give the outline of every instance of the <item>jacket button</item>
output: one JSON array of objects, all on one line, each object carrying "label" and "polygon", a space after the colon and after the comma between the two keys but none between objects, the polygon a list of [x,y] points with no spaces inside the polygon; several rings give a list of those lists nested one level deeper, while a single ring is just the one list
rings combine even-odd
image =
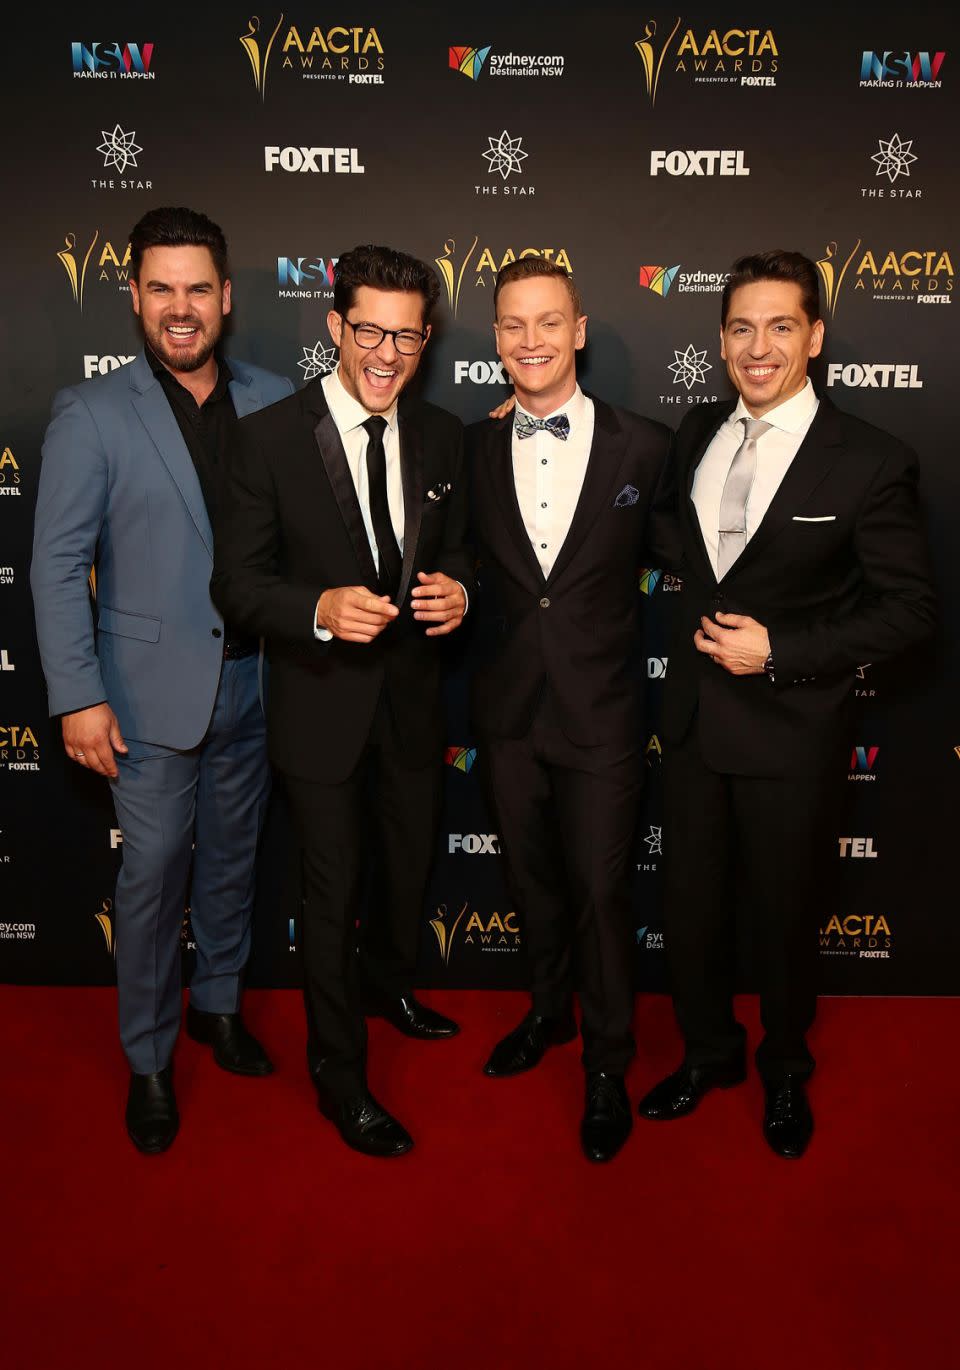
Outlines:
[{"label": "jacket button", "polygon": [[219,628],[212,628],[212,636],[215,638],[219,638],[223,635]]},{"label": "jacket button", "polygon": [[551,600],[547,597],[542,597],[539,602],[539,606],[544,609],[550,607]]}]

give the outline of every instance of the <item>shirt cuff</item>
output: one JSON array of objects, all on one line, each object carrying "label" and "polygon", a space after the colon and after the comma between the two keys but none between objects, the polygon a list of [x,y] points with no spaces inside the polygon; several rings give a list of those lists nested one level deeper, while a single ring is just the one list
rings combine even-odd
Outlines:
[{"label": "shirt cuff", "polygon": [[469,596],[463,583],[458,581],[457,583],[463,591],[465,600],[464,617],[465,617],[469,609]]},{"label": "shirt cuff", "polygon": [[333,633],[328,629],[319,627],[317,620],[318,604],[315,610],[313,624],[313,632],[316,640],[324,642],[330,642],[333,638]]}]

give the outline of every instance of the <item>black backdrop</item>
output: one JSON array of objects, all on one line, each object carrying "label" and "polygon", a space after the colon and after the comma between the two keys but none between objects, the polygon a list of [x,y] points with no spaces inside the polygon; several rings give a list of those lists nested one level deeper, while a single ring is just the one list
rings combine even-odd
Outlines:
[{"label": "black backdrop", "polygon": [[[838,839],[835,878],[818,911],[824,990],[855,993],[950,993],[958,941],[951,862],[960,744],[956,699],[956,459],[948,411],[955,370],[955,21],[933,6],[903,12],[719,5],[656,11],[627,5],[474,7],[374,3],[263,9],[255,20],[243,6],[87,6],[66,17],[21,16],[4,40],[3,397],[0,439],[0,977],[11,981],[100,983],[112,979],[112,891],[121,853],[106,785],[64,760],[57,724],[50,725],[33,633],[27,570],[41,439],[53,391],[129,359],[137,349],[124,264],[130,226],[151,205],[186,202],[222,222],[231,244],[235,306],[232,352],[300,380],[333,364],[325,323],[334,259],[357,241],[387,241],[437,263],[447,289],[422,376],[427,396],[472,421],[504,395],[490,329],[492,285],[503,259],[529,251],[551,255],[574,270],[591,316],[581,381],[605,397],[676,425],[691,404],[729,393],[716,339],[722,273],[740,252],[784,245],[823,261],[828,341],[814,378],[836,402],[912,442],[919,452],[945,626],[937,649],[887,670],[865,662],[854,681],[859,717],[851,739],[850,814]],[[479,795],[463,686],[477,645],[468,632],[450,650],[445,814],[421,940],[422,983],[502,987],[524,983],[523,930],[504,889],[491,823]],[[661,626],[677,584],[653,567],[641,579],[647,641],[647,791],[636,856],[637,983],[663,987],[659,847],[670,838],[661,815],[658,696],[670,684]],[[280,799],[273,806],[262,859],[251,983],[296,982],[297,869]]]}]

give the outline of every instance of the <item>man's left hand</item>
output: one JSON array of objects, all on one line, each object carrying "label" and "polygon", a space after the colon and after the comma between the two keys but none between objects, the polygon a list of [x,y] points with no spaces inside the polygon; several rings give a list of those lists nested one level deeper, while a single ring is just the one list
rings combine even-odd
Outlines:
[{"label": "man's left hand", "polygon": [[436,625],[426,628],[426,636],[447,635],[461,625],[466,609],[465,592],[460,584],[443,573],[430,573],[418,572],[419,585],[412,590],[411,595],[414,602],[414,618],[421,622]]},{"label": "man's left hand", "polygon": [[730,673],[736,675],[762,674],[771,650],[766,627],[749,616],[717,612],[714,621],[706,617],[701,617],[701,628],[696,631],[694,640],[697,650],[708,656]]}]

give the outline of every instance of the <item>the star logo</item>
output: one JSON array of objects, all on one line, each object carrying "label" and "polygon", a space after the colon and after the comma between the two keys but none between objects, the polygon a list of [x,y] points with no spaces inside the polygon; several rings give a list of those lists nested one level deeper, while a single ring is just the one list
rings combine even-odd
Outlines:
[{"label": "the star logo", "polygon": [[321,338],[313,347],[303,346],[303,359],[296,364],[304,370],[304,380],[308,381],[316,377],[326,375],[335,369],[337,362],[337,349],[333,347],[325,347]]},{"label": "the star logo", "polygon": [[649,850],[649,856],[662,855],[662,826],[650,825],[650,831],[648,836],[643,839]]},{"label": "the star logo", "polygon": [[699,351],[691,344],[684,351],[674,350],[675,361],[667,367],[674,377],[673,384],[684,384],[689,392],[696,383],[705,384],[705,374],[713,365],[705,360],[707,354],[706,349]]},{"label": "the star logo", "polygon": [[489,150],[481,154],[489,163],[488,174],[499,173],[504,181],[512,174],[521,174],[522,170],[520,163],[530,155],[521,149],[522,137],[511,138],[507,130],[503,130],[498,138],[488,137]]},{"label": "the star logo", "polygon": [[137,154],[142,152],[143,148],[135,143],[135,131],[124,132],[118,123],[113,131],[101,130],[103,141],[96,150],[104,155],[104,169],[115,167],[119,174],[124,174],[128,168],[136,169],[138,165],[136,158]]},{"label": "the star logo", "polygon": [[856,667],[856,677],[861,680],[865,680],[865,673],[872,663],[866,663]]},{"label": "the star logo", "polygon": [[888,140],[878,139],[879,151],[871,156],[871,160],[877,163],[876,177],[886,175],[892,184],[899,176],[910,177],[910,165],[917,160],[917,156],[911,152],[913,139],[903,141],[898,133],[894,133]]}]

